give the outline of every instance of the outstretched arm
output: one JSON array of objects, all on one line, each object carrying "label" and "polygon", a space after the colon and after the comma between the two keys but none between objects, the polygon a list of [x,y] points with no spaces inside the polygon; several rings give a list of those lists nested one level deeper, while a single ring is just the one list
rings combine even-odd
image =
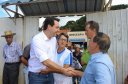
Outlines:
[{"label": "outstretched arm", "polygon": [[52,71],[63,74],[67,76],[72,76],[76,74],[72,72],[65,68],[61,67],[50,60],[48,59],[42,62],[42,63],[49,68],[53,70],[48,71],[50,72],[54,72]]},{"label": "outstretched arm", "polygon": [[[47,67],[47,69],[43,70],[41,70],[41,73],[45,74],[50,73],[50,72],[64,74],[61,72]],[[64,65],[64,68],[69,68],[71,66],[69,65]]]},{"label": "outstretched arm", "polygon": [[68,68],[68,70],[73,72],[73,74],[74,72],[76,76],[82,77],[84,72],[76,70],[75,70],[72,68]]},{"label": "outstretched arm", "polygon": [[81,57],[81,63],[82,67],[83,65],[87,65],[82,59]]}]

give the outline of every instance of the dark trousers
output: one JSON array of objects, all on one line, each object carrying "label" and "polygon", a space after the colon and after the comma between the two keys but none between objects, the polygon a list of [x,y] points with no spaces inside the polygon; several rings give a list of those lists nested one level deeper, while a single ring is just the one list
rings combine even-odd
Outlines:
[{"label": "dark trousers", "polygon": [[19,63],[8,64],[6,63],[4,64],[3,75],[3,84],[18,84],[19,68]]},{"label": "dark trousers", "polygon": [[[79,84],[80,84],[81,78],[77,76],[73,76],[73,84]],[[76,79],[77,79],[77,83],[76,83]]]},{"label": "dark trousers", "polygon": [[[81,78],[82,77],[74,76],[73,77],[73,84],[78,84],[80,84]],[[83,71],[81,68],[79,71]],[[77,83],[76,83],[76,79],[77,79]]]}]

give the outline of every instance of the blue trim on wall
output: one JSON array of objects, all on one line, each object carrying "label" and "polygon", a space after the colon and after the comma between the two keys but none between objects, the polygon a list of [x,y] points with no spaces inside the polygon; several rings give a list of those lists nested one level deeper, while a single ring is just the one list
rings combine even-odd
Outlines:
[{"label": "blue trim on wall", "polygon": [[69,41],[85,41],[85,39],[69,39]]}]

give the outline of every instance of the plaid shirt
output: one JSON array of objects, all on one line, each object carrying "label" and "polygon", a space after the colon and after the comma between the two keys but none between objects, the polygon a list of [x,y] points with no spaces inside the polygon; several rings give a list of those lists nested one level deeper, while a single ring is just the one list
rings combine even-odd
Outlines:
[{"label": "plaid shirt", "polygon": [[5,61],[6,63],[10,63],[19,62],[20,61],[20,57],[23,53],[23,51],[21,45],[15,42],[13,42],[9,45],[11,46],[9,46],[6,44],[3,49],[3,56],[5,57]]},{"label": "plaid shirt", "polygon": [[73,62],[72,67],[75,69],[82,69],[82,67],[80,63],[79,62],[76,57],[73,56]]}]

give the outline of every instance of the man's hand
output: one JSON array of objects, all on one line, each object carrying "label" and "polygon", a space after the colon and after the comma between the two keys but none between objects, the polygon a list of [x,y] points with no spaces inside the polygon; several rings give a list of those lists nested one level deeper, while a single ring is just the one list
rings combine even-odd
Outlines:
[{"label": "man's hand", "polygon": [[123,84],[128,84],[128,74],[127,77],[125,79],[125,83]]},{"label": "man's hand", "polygon": [[66,69],[65,70],[64,75],[71,77],[75,75],[77,75],[73,72],[71,71],[75,69],[72,68],[70,67]]},{"label": "man's hand", "polygon": [[75,69],[71,67],[70,67],[66,69],[70,70],[68,71],[73,71]]},{"label": "man's hand", "polygon": [[50,68],[47,67],[45,70],[41,70],[41,73],[45,74],[50,73]]},{"label": "man's hand", "polygon": [[70,70],[74,76],[77,76],[82,77],[83,73],[82,71],[75,70],[71,67],[67,68],[69,72]]}]

